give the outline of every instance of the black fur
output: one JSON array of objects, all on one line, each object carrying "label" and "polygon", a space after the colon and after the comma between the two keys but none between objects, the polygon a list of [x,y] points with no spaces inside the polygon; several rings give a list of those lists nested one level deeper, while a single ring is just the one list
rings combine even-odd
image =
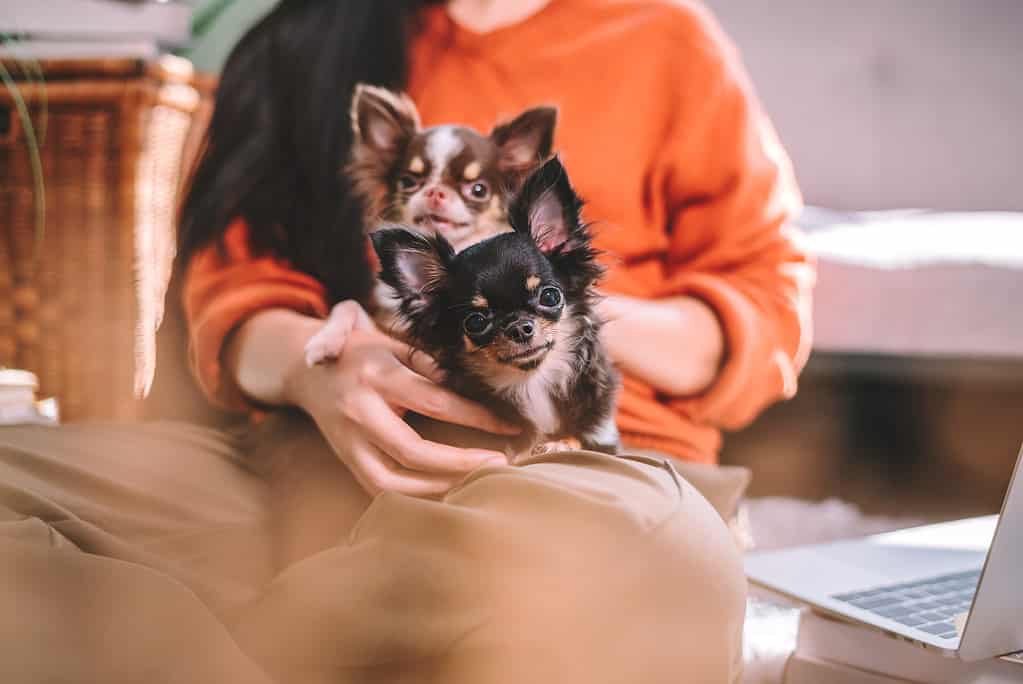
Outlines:
[{"label": "black fur", "polygon": [[[373,232],[372,239],[382,265],[381,279],[400,294],[399,310],[415,346],[435,357],[451,388],[492,408],[496,413],[523,426],[525,433],[512,447],[517,453],[542,441],[576,438],[585,448],[617,453],[617,434],[606,427],[612,424],[619,379],[600,341],[600,322],[594,312],[594,285],[602,274],[587,226],[579,220],[582,203],[573,190],[561,162],[555,156],[529,176],[509,206],[509,220],[514,232],[497,235],[456,253],[442,236],[427,237],[398,227]],[[479,326],[481,316],[488,324],[484,331],[467,326],[470,315]],[[535,409],[549,399],[554,414]],[[532,392],[522,395],[524,383],[531,383]],[[533,333],[520,340],[524,326]],[[561,299],[558,306],[546,306],[555,299]],[[538,349],[551,348],[542,358]]]}]

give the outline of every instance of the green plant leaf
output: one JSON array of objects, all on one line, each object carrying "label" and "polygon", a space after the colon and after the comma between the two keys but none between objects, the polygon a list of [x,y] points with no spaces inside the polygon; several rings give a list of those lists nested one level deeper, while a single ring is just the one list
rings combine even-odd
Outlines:
[{"label": "green plant leaf", "polygon": [[[37,262],[41,252],[45,231],[46,204],[44,179],[40,149],[40,140],[37,136],[30,112],[17,83],[2,60],[0,60],[0,79],[11,94],[23,129],[29,153],[29,160],[33,178],[35,226],[33,252],[33,263]],[[38,83],[43,84],[43,73],[37,61],[32,65],[33,60],[18,60],[18,64],[22,69],[33,73],[33,79],[38,78]],[[44,90],[42,116],[42,131],[45,136],[47,103]],[[12,41],[6,37],[0,37],[0,44],[6,44]]]},{"label": "green plant leaf", "polygon": [[209,0],[206,4],[195,10],[191,24],[191,31],[193,36],[200,36],[204,35],[216,21],[236,0]]}]

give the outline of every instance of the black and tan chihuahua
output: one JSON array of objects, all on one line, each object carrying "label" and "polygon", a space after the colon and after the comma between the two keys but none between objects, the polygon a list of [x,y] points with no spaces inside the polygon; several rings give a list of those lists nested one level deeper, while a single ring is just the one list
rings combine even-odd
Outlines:
[{"label": "black and tan chihuahua", "polygon": [[381,263],[381,280],[395,290],[399,299],[398,314],[413,346],[434,357],[452,389],[492,409],[498,415],[522,426],[524,434],[505,449],[518,455],[544,444],[577,440],[583,448],[615,454],[620,446],[615,421],[615,403],[619,380],[600,341],[600,322],[593,309],[596,283],[602,274],[588,228],[580,218],[581,203],[559,159],[553,156],[527,177],[507,209],[512,232],[498,234],[457,252],[441,232],[431,236],[399,226],[375,231],[370,235]]}]

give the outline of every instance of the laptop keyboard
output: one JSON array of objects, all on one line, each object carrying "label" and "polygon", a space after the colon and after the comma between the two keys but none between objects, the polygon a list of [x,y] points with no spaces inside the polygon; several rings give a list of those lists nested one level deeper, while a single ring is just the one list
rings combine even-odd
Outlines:
[{"label": "laptop keyboard", "polygon": [[834,598],[902,624],[944,638],[952,638],[958,635],[952,620],[955,616],[970,609],[980,574],[980,570],[939,576],[920,581],[876,588],[871,590],[835,595]]}]

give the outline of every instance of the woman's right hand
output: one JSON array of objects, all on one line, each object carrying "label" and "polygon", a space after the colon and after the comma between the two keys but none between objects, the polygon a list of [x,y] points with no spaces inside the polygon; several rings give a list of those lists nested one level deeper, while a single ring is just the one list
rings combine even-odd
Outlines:
[{"label": "woman's right hand", "polygon": [[416,496],[434,496],[444,494],[466,474],[486,462],[508,463],[505,455],[494,451],[453,447],[424,440],[401,417],[409,410],[438,420],[507,435],[518,434],[518,429],[499,420],[491,412],[438,384],[439,375],[431,358],[380,332],[359,306],[339,357],[330,363],[310,366],[304,363],[295,363],[285,386],[288,400],[302,408],[312,417],[327,440],[361,485],[373,496],[382,491],[395,491]]}]

